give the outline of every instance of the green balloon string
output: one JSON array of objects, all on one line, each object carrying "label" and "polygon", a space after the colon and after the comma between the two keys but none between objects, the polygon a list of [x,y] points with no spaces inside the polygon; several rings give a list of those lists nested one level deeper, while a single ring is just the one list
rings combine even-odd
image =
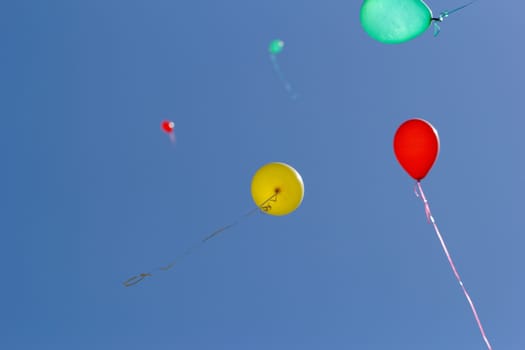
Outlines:
[{"label": "green balloon string", "polygon": [[434,23],[434,37],[435,37],[440,34],[441,29],[439,25],[438,26],[438,22],[441,22],[451,14],[460,10],[461,10],[477,1],[478,0],[474,0],[466,4],[452,10],[446,10],[441,12],[438,18],[431,18]]}]

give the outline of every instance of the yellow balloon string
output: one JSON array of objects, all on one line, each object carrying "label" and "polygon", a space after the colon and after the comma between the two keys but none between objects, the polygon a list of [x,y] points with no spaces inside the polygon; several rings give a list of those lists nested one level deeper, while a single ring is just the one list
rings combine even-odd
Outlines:
[{"label": "yellow balloon string", "polygon": [[206,236],[192,246],[187,249],[169,264],[155,269],[151,272],[141,273],[134,276],[121,283],[126,287],[133,286],[143,281],[147,277],[153,276],[153,271],[166,271],[170,269],[195,250],[201,246],[206,242],[216,236],[236,225],[243,219],[250,216],[259,211],[267,212],[271,210],[271,202],[276,202],[280,190],[276,190],[271,196],[260,204],[255,208],[242,215],[235,221],[227,225],[221,227]]}]

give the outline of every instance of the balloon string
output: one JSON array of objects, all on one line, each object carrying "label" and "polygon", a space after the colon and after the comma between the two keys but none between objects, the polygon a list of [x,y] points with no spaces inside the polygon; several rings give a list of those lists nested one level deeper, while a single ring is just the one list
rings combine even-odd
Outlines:
[{"label": "balloon string", "polygon": [[465,4],[452,10],[448,10],[442,11],[439,15],[439,17],[432,17],[431,20],[437,22],[443,22],[443,20],[453,13],[458,11],[461,10],[477,1],[478,0],[474,0],[467,3]]},{"label": "balloon string", "polygon": [[295,100],[298,96],[298,94],[294,92],[291,85],[285,77],[278,63],[277,58],[275,54],[270,54],[270,59],[272,63],[272,66],[279,79],[283,85],[285,89],[290,96],[291,98]]},{"label": "balloon string", "polygon": [[431,220],[432,217],[428,203],[426,200],[426,199],[423,194],[420,197],[418,185],[421,183],[418,181],[415,186],[414,191],[415,195],[419,198],[423,198],[422,199],[425,205],[424,207],[425,209],[425,213],[427,218],[427,222],[429,223],[433,222]]},{"label": "balloon string", "polygon": [[421,198],[423,202],[425,207],[425,211],[427,218],[433,225],[437,236],[454,274],[469,304],[482,336],[485,343],[488,349],[492,350],[491,345],[486,335],[479,317],[473,302],[462,281],[449,252],[446,245],[444,240],[432,215],[429,204],[424,193],[420,182],[418,181],[416,185],[416,195]]},{"label": "balloon string", "polygon": [[441,22],[451,14],[460,10],[472,4],[478,0],[473,0],[466,4],[452,10],[448,10],[442,11],[439,15],[439,17],[434,17],[430,19],[434,22],[434,37],[435,37],[439,34],[441,29],[440,28],[437,22]]},{"label": "balloon string", "polygon": [[184,258],[189,255],[195,250],[201,246],[206,242],[216,236],[236,225],[243,219],[259,211],[269,212],[272,208],[270,202],[276,202],[279,191],[276,189],[275,193],[255,208],[242,215],[237,220],[214,231],[196,243],[174,259],[172,262],[164,266],[157,268],[151,272],[141,273],[130,278],[121,283],[126,287],[134,286],[142,281],[147,277],[153,276],[153,272],[158,270],[167,271],[177,264]]}]

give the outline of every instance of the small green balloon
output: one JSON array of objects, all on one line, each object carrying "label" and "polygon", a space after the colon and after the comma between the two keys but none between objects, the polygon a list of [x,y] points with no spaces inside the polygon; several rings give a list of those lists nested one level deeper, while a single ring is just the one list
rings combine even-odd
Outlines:
[{"label": "small green balloon", "polygon": [[284,47],[284,41],[277,39],[275,40],[274,40],[269,44],[269,48],[268,49],[270,53],[270,54],[275,55],[279,54],[283,49]]},{"label": "small green balloon", "polygon": [[360,17],[361,23],[364,29],[372,38],[383,43],[394,44],[402,43],[410,40],[422,34],[431,25],[432,19],[432,12],[428,5],[422,0],[365,0],[362,5],[360,13]]}]

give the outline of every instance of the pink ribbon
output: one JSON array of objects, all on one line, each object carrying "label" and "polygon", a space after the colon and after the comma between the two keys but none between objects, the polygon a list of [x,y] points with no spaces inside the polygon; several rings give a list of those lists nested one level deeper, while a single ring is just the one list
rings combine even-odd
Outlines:
[{"label": "pink ribbon", "polygon": [[462,281],[449,252],[442,236],[432,215],[428,202],[424,193],[420,182],[418,180],[415,190],[416,196],[420,197],[424,203],[427,220],[433,224],[436,234],[441,244],[443,250],[446,256],[454,274],[469,304],[480,331],[483,339],[488,349],[492,350],[491,345],[486,335],[479,317],[473,302]]}]

